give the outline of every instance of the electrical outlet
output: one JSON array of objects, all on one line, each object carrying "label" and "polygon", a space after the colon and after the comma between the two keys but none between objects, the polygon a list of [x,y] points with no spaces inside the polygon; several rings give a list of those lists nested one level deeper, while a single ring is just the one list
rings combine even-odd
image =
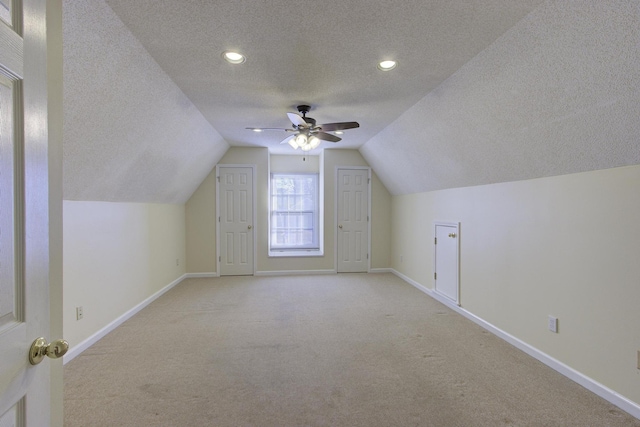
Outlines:
[{"label": "electrical outlet", "polygon": [[83,319],[83,308],[82,306],[78,306],[77,308],[76,306],[76,312],[77,320],[79,320]]},{"label": "electrical outlet", "polygon": [[548,318],[548,327],[549,331],[556,333],[558,333],[558,320],[556,317],[549,315]]}]

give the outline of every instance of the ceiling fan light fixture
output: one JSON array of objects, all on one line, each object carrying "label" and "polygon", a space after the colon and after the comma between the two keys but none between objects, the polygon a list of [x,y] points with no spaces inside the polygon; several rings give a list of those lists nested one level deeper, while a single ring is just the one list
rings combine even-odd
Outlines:
[{"label": "ceiling fan light fixture", "polygon": [[338,135],[342,135],[345,133],[342,131],[335,131],[335,134]]},{"label": "ceiling fan light fixture", "polygon": [[243,55],[237,52],[231,51],[224,51],[222,57],[228,62],[232,64],[240,64],[245,62],[247,58]]},{"label": "ceiling fan light fixture", "polygon": [[263,131],[261,130],[263,129],[257,128],[252,129],[253,131],[258,133]]},{"label": "ceiling fan light fixture", "polygon": [[382,70],[383,71],[388,71],[392,70],[396,68],[398,64],[397,61],[389,60],[385,60],[378,63],[378,69]]},{"label": "ceiling fan light fixture", "polygon": [[314,149],[318,147],[320,145],[321,141],[320,139],[314,136],[313,136],[309,138],[308,142],[309,142],[308,146],[310,146],[310,149]]},{"label": "ceiling fan light fixture", "polygon": [[307,135],[300,133],[302,134],[299,134],[293,139],[298,147],[304,148],[308,143],[308,140]]}]

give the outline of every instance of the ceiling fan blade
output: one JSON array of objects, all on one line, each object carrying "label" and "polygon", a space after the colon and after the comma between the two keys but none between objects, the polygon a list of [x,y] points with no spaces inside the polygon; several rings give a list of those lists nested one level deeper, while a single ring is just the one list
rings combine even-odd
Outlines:
[{"label": "ceiling fan blade", "polygon": [[341,140],[341,138],[334,135],[323,132],[316,132],[318,133],[313,133],[313,137],[314,136],[321,140],[333,142],[337,142]]},{"label": "ceiling fan blade", "polygon": [[256,127],[248,127],[244,129],[256,131],[270,130],[285,131],[293,131],[293,129],[279,128],[274,128]]},{"label": "ceiling fan blade", "polygon": [[299,115],[295,113],[287,113],[287,117],[288,116],[290,121],[296,126],[308,127],[308,125],[306,121]]},{"label": "ceiling fan blade", "polygon": [[292,139],[298,135],[292,135],[286,138],[282,141],[281,140],[280,144],[285,144],[287,143]]},{"label": "ceiling fan blade", "polygon": [[330,131],[343,130],[357,128],[360,126],[358,122],[342,122],[338,123],[334,123],[322,124],[316,126],[320,128],[321,128],[322,131]]}]

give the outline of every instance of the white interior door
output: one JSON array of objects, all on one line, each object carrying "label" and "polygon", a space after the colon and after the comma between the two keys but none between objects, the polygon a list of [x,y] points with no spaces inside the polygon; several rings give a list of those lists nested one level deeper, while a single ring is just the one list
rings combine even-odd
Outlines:
[{"label": "white interior door", "polygon": [[367,272],[369,264],[368,256],[369,238],[369,169],[338,169],[337,184],[337,272]]},{"label": "white interior door", "polygon": [[[45,1],[26,0],[22,1],[0,0],[0,106],[0,426],[50,425],[50,375],[48,360],[36,366],[30,365],[28,356],[31,343],[40,336],[48,338],[49,328],[49,204],[48,181],[46,61]],[[22,2],[25,12],[22,16]]]},{"label": "white interior door", "polygon": [[253,257],[254,251],[253,202],[253,169],[249,167],[225,167],[218,167],[219,184],[218,197],[219,202],[220,246],[220,275],[252,275],[254,271],[254,262]]},{"label": "white interior door", "polygon": [[435,246],[434,255],[434,275],[435,291],[457,304],[459,303],[458,260],[459,255],[458,251],[459,245],[459,226],[455,224],[435,223],[435,237],[434,242]]}]

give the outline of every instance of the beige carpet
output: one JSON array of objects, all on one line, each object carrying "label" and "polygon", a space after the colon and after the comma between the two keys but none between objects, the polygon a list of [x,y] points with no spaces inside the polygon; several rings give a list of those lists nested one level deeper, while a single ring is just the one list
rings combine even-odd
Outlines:
[{"label": "beige carpet", "polygon": [[352,274],[345,275],[259,278],[243,277],[186,280],[65,366],[65,426],[517,426],[640,426],[640,420],[636,419],[511,346],[392,275]]}]

